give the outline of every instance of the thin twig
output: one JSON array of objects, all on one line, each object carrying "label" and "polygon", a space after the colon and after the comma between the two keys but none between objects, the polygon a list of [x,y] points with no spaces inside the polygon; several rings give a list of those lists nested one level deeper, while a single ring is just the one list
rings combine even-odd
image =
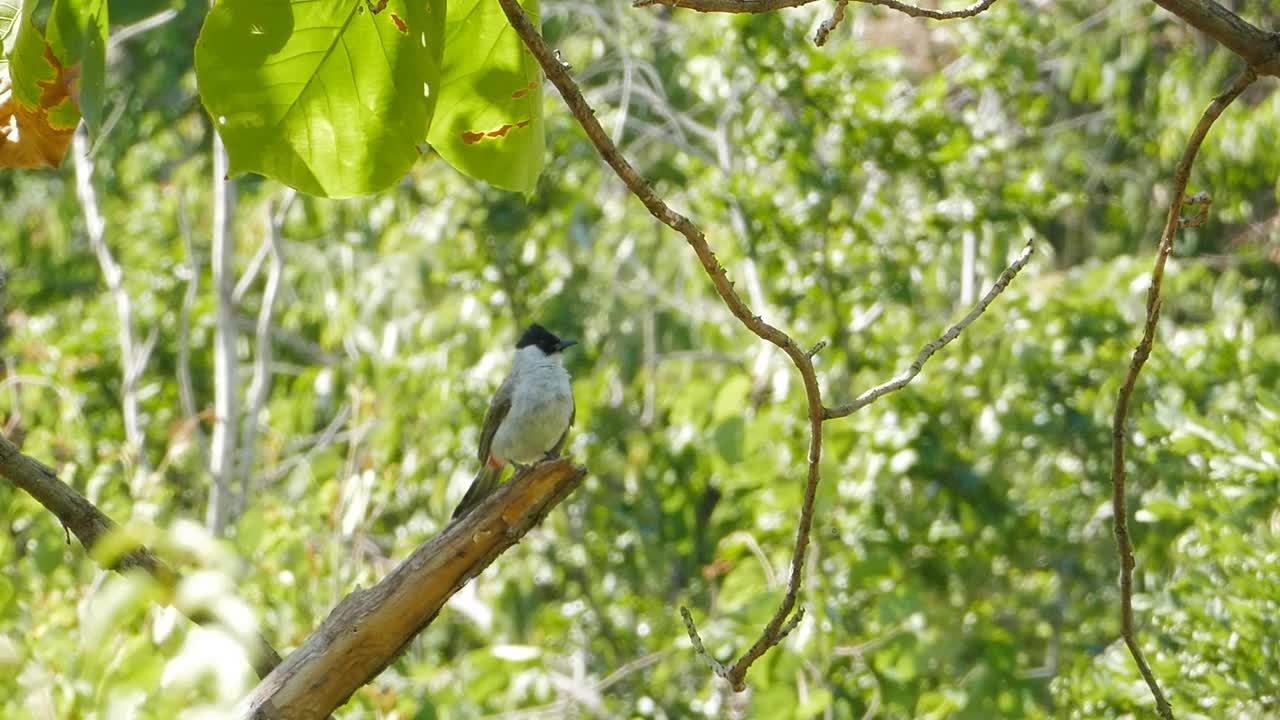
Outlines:
[{"label": "thin twig", "polygon": [[687,607],[681,605],[680,613],[686,627],[687,632],[696,655],[704,661],[714,674],[724,679],[729,680],[729,670],[725,665],[714,658],[707,652],[695,625],[691,614]]},{"label": "thin twig", "polygon": [[[1175,170],[1173,194],[1152,272],[1146,307],[1146,317],[1142,339],[1134,351],[1128,372],[1119,392],[1113,422],[1112,504],[1114,531],[1121,563],[1121,631],[1124,640],[1155,700],[1158,713],[1166,720],[1173,720],[1173,712],[1144,656],[1135,634],[1132,605],[1133,575],[1135,560],[1127,523],[1125,455],[1126,443],[1126,423],[1131,399],[1140,372],[1151,352],[1162,302],[1160,296],[1166,262],[1171,253],[1176,232],[1183,223],[1181,215],[1186,189],[1197,153],[1211,127],[1221,114],[1258,76],[1253,69],[1247,68],[1234,79],[1228,90],[1216,97],[1205,110],[1190,137]],[[1207,198],[1196,200],[1207,213]]]},{"label": "thin twig", "polygon": [[[736,14],[745,13],[767,13],[782,9],[804,6],[818,0],[633,0],[633,7],[637,8],[657,5],[703,12],[728,13]],[[894,0],[853,0],[865,4],[881,6],[915,17],[937,20],[961,19],[975,16],[987,10],[997,0],[980,0],[967,7],[951,11],[946,11],[916,6]],[[845,0],[837,5],[841,6],[850,0]]]},{"label": "thin twig", "polygon": [[832,31],[843,21],[849,0],[837,0],[836,4],[831,17],[821,23],[815,33],[814,42],[816,46],[821,47],[825,45]]},{"label": "thin twig", "polygon": [[233,293],[235,244],[233,221],[235,193],[234,185],[228,177],[228,159],[221,137],[215,131],[213,139],[213,181],[212,275],[216,304],[214,347],[214,378],[215,414],[210,453],[211,482],[205,524],[214,535],[221,535],[230,519],[232,508],[232,486],[236,465],[236,428],[239,416],[239,363],[236,351],[236,337]]},{"label": "thin twig", "polygon": [[923,347],[907,371],[888,381],[866,391],[849,403],[826,409],[825,419],[845,417],[870,404],[881,397],[900,389],[913,380],[933,354],[959,336],[962,331],[975,321],[1004,290],[1029,261],[1033,250],[1033,241],[1029,239],[1019,256],[1005,269],[992,287],[964,318],[951,327],[942,335]]},{"label": "thin twig", "polygon": [[170,8],[128,25],[114,29],[110,33],[110,37],[108,45],[109,49],[113,49],[133,38],[157,28],[177,18],[179,14],[177,10]]},{"label": "thin twig", "polygon": [[198,297],[200,269],[199,260],[194,244],[186,210],[184,199],[181,195],[178,199],[177,212],[179,231],[182,236],[188,259],[187,268],[187,284],[179,316],[179,324],[176,375],[180,403],[185,419],[189,422],[203,465],[209,465],[209,446],[198,416],[190,363],[191,347],[191,314]]},{"label": "thin twig", "polygon": [[273,204],[269,202],[266,208],[266,233],[262,245],[267,251],[269,262],[255,330],[255,353],[245,411],[242,416],[240,446],[240,477],[241,485],[237,501],[237,514],[243,513],[247,509],[252,475],[258,443],[258,419],[270,393],[272,350],[271,332],[276,302],[283,270],[283,259],[281,251],[281,231],[289,210],[297,196],[297,191],[289,187],[285,192],[277,211],[273,213]]},{"label": "thin twig", "polygon": [[91,246],[96,256],[109,292],[114,301],[118,327],[117,340],[120,347],[122,376],[121,401],[126,438],[130,448],[130,454],[144,471],[148,468],[145,452],[145,438],[141,424],[137,389],[137,383],[148,360],[155,341],[153,336],[141,347],[136,343],[131,299],[124,285],[123,271],[107,244],[105,236],[106,222],[100,210],[93,180],[95,169],[89,147],[86,127],[82,124],[73,135],[73,156],[76,173],[76,186]]}]

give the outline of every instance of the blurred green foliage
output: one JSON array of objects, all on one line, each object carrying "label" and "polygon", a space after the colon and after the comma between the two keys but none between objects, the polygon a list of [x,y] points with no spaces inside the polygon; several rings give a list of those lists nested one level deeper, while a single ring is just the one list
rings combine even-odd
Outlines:
[{"label": "blurred green foliage", "polygon": [[[1029,236],[1038,240],[1038,258],[988,312],[904,390],[828,427],[817,518],[801,601],[809,611],[797,631],[751,670],[747,695],[729,695],[692,654],[675,608],[689,605],[713,654],[724,659],[746,648],[780,599],[802,490],[807,429],[798,379],[784,356],[752,338],[718,302],[691,253],[619,187],[553,95],[547,98],[547,171],[529,200],[466,180],[430,155],[393,192],[345,202],[299,198],[284,223],[285,270],[273,336],[273,388],[261,415],[248,505],[223,541],[203,534],[215,304],[209,281],[210,125],[196,101],[191,55],[204,4],[111,51],[106,114],[121,114],[98,145],[96,185],[140,333],[158,338],[138,388],[148,443],[138,450],[124,441],[118,319],[87,239],[72,172],[0,174],[0,262],[6,270],[0,413],[26,449],[190,574],[171,598],[144,580],[105,575],[31,498],[0,483],[0,716],[11,719],[216,717],[254,684],[236,640],[255,623],[284,652],[299,644],[346,592],[372,583],[443,524],[472,476],[479,421],[520,326],[534,319],[583,344],[570,355],[579,412],[569,451],[592,470],[587,483],[537,531],[466,589],[391,668],[353,698],[341,717],[1107,718],[1148,716],[1153,703],[1118,635],[1117,561],[1111,532],[1109,472],[1113,400],[1139,334],[1148,275],[1176,158],[1196,117],[1233,71],[1236,61],[1148,4],[1002,3],[974,20],[933,25],[858,6],[823,50],[807,42],[825,6],[756,17],[729,17],[585,3],[545,6],[544,26],[624,150],[672,204],[693,214],[751,305],[805,344],[830,339],[818,362],[828,402],[838,403],[902,370],[923,344],[965,312],[963,244],[974,246],[979,294]],[[1180,718],[1273,718],[1280,712],[1280,563],[1280,337],[1276,263],[1280,97],[1262,83],[1226,112],[1205,143],[1190,189],[1213,192],[1211,222],[1178,236],[1156,348],[1135,395],[1129,463],[1140,639]],[[250,266],[280,186],[251,178],[238,181],[239,272]],[[182,413],[177,379],[185,293],[194,278],[189,358],[199,421]],[[262,277],[240,299],[242,361],[252,362]],[[158,601],[215,609],[224,629],[197,629]],[[143,1],[112,3],[111,17],[126,23],[162,8]]]}]

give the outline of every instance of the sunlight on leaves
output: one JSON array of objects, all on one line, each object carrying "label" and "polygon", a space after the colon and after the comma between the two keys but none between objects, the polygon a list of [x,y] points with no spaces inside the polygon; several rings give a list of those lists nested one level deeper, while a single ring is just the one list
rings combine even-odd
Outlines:
[{"label": "sunlight on leaves", "polygon": [[[510,26],[500,6],[492,0],[453,0],[449,4],[440,106],[428,141],[450,165],[470,176],[507,190],[527,193],[533,191],[544,164],[545,145],[542,109],[542,78],[538,65]],[[538,0],[526,0],[522,5],[534,25],[538,25]]]},{"label": "sunlight on leaves", "polygon": [[196,74],[202,101],[227,145],[232,175],[250,172],[266,175],[311,194],[344,198],[385,189],[402,179],[418,158],[417,144],[426,139],[438,97],[445,3],[441,0],[424,3],[395,0],[375,14],[363,0],[321,3],[281,0],[223,0],[210,11],[195,47]]}]

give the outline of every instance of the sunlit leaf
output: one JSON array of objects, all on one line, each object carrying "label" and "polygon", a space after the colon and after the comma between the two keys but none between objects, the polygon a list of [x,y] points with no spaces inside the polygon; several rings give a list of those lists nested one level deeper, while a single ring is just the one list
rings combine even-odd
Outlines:
[{"label": "sunlit leaf", "polygon": [[445,9],[445,0],[422,2],[395,0],[373,6],[362,0],[339,2],[305,2],[298,0],[222,0],[211,9],[196,45],[196,70],[202,100],[227,146],[232,174],[251,172],[263,174],[312,194],[341,197],[370,193],[390,187],[405,175],[418,157],[417,145],[426,139],[438,99]]},{"label": "sunlit leaf", "polygon": [[[452,166],[470,176],[510,191],[532,192],[544,163],[545,146],[542,110],[542,77],[538,64],[523,45],[496,0],[452,0],[449,4],[440,106],[428,141]],[[521,5],[537,28],[538,24],[538,0],[527,0]]]}]

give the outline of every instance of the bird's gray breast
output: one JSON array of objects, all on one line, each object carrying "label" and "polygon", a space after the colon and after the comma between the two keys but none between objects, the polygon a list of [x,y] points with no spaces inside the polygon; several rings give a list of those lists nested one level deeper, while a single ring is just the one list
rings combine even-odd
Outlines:
[{"label": "bird's gray breast", "polygon": [[514,384],[511,407],[495,434],[491,451],[505,462],[529,463],[539,459],[555,445],[568,426],[573,409],[573,397],[568,373],[557,364],[526,369]]}]

